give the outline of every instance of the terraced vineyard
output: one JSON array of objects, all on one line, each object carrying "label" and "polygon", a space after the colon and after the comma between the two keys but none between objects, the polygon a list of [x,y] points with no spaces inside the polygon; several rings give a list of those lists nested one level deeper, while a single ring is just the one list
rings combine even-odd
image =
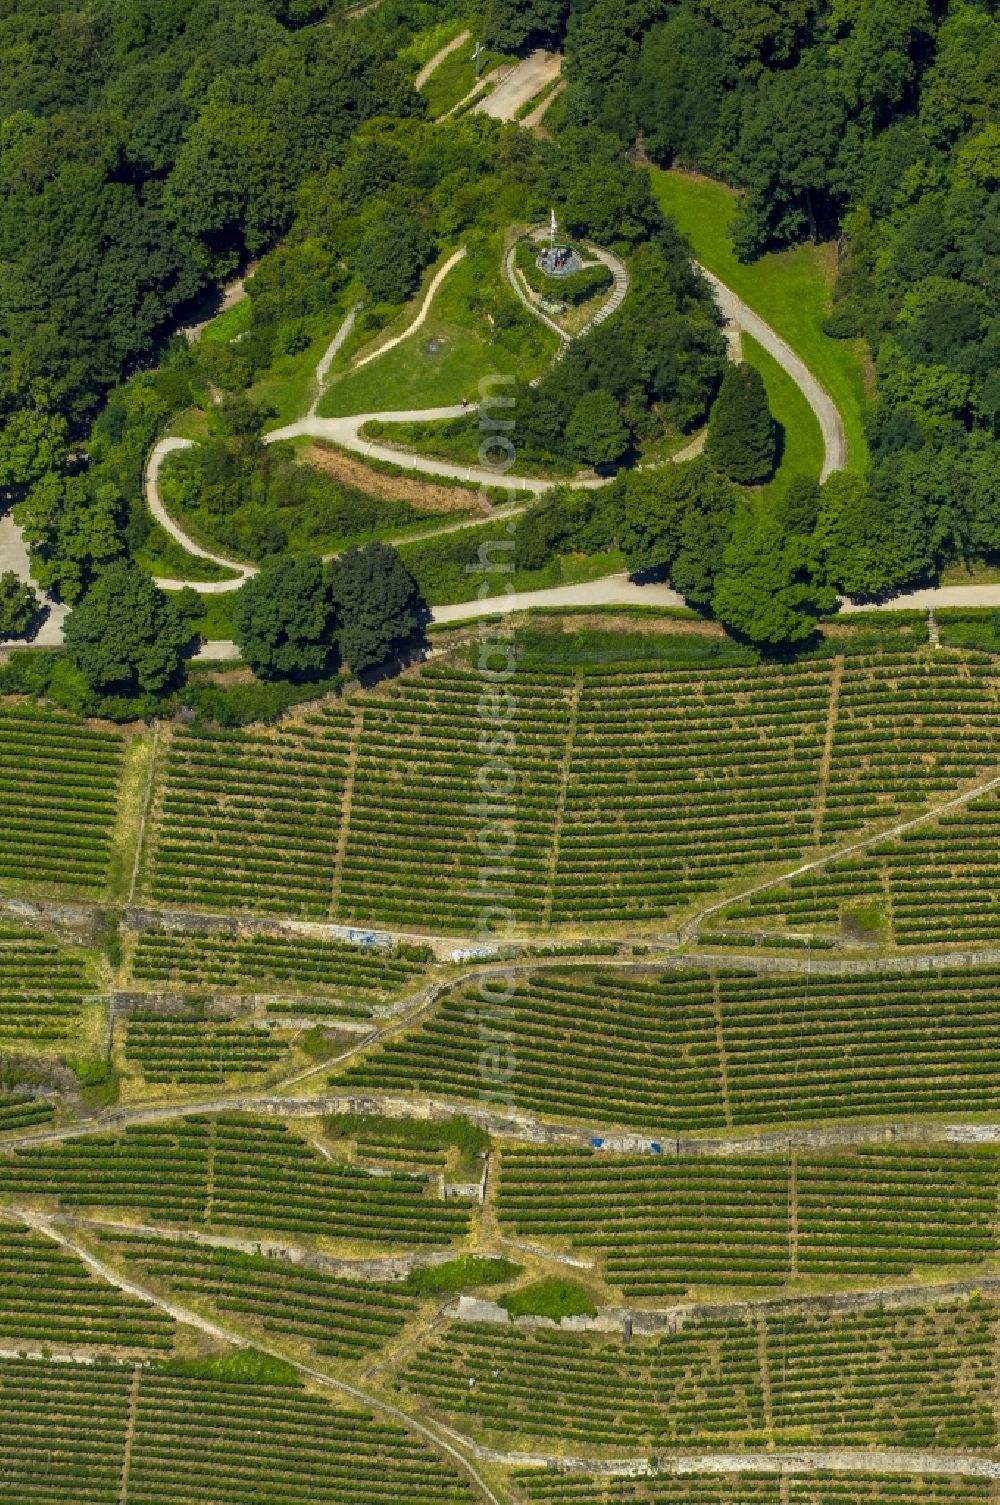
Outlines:
[{"label": "terraced vineyard", "polygon": [[187,1505],[198,1500],[218,1505],[244,1505],[251,1499],[267,1499],[270,1505],[355,1505],[360,1493],[372,1505],[395,1505],[407,1497],[432,1505],[465,1505],[477,1498],[466,1478],[403,1428],[305,1392],[293,1383],[271,1384],[210,1375],[164,1373],[148,1367],[110,1365],[94,1370],[42,1361],[0,1361],[0,1437],[3,1447],[3,1481],[11,1499],[54,1505],[87,1500],[95,1505]]},{"label": "terraced vineyard", "polygon": [[[308,996],[310,1013],[366,1016],[371,1006],[416,989],[425,969],[422,962],[404,954],[372,950],[333,941],[253,932],[249,934],[172,930],[145,930],[139,933],[131,969],[136,981],[158,985],[257,993],[279,990]],[[269,1010],[298,1006],[279,997],[269,999]]]},{"label": "terraced vineyard", "polygon": [[832,669],[826,664],[808,668],[754,670],[722,669],[697,674],[644,671],[587,675],[582,684],[556,874],[553,920],[624,920],[664,914],[710,891],[740,872],[771,860],[792,859],[812,843],[819,773],[829,709]]},{"label": "terraced vineyard", "polygon": [[112,1288],[88,1272],[76,1258],[42,1235],[0,1221],[0,1288],[4,1293],[0,1308],[0,1339],[74,1347],[112,1347],[137,1351],[168,1349],[173,1345],[175,1325],[171,1319],[155,1309]]},{"label": "terraced vineyard", "polygon": [[943,947],[981,943],[996,944],[1000,937],[1000,878],[995,858],[1000,842],[1000,796],[988,795],[892,840],[876,844],[859,856],[832,863],[787,884],[777,886],[727,909],[725,919],[769,926],[784,924],[800,929],[837,929],[844,917],[880,915],[888,937],[901,947]]},{"label": "terraced vineyard", "polygon": [[39,931],[18,927],[0,925],[0,1046],[8,1041],[23,1040],[39,1043],[69,1039],[79,1024],[85,1004],[96,992],[83,955],[60,948],[50,937]]},{"label": "terraced vineyard", "polygon": [[[841,975],[812,971],[785,976],[741,970],[650,973],[617,970],[538,969],[514,993],[504,1019],[517,1065],[517,1098],[522,1108],[596,1125],[620,1123],[663,1132],[879,1115],[897,1107],[906,1114],[952,1112],[991,1113],[1000,1107],[1000,968],[981,967],[905,974]],[[477,1099],[480,1091],[480,1013],[472,988],[446,995],[429,1019],[350,1068],[340,1080],[346,1085]]]},{"label": "terraced vineyard", "polygon": [[[470,673],[435,667],[365,703],[338,914],[350,920],[451,929],[475,926],[484,902],[477,883],[484,856],[476,842],[484,825],[484,810],[504,792],[476,786],[483,760],[479,745],[478,705],[484,687],[480,678]],[[503,885],[512,891],[508,903],[526,924],[544,921],[549,861],[570,712],[569,689],[564,680],[535,676],[519,685],[508,725],[516,792],[510,812],[517,859]]]},{"label": "terraced vineyard", "polygon": [[266,1074],[289,1056],[290,1040],[276,1035],[263,1028],[245,1024],[134,1017],[128,1021],[125,1048],[127,1060],[138,1065],[147,1083],[213,1084],[236,1078],[254,1079]]},{"label": "terraced vineyard", "polygon": [[996,1310],[984,1302],[946,1308],[866,1312],[801,1319],[691,1320],[664,1338],[631,1342],[543,1330],[528,1333],[460,1323],[426,1346],[405,1372],[405,1383],[441,1413],[482,1435],[538,1441],[567,1438],[576,1449],[757,1447],[789,1441],[808,1446],[990,1447],[997,1439],[991,1399],[995,1377]]},{"label": "terraced vineyard", "polygon": [[0,1359],[0,1441],[3,1453],[3,1482],[12,1499],[31,1500],[43,1505],[66,1505],[70,1501],[92,1501],[96,1505],[115,1505],[119,1502],[134,1372],[133,1367],[117,1364],[96,1368],[45,1361]]},{"label": "terraced vineyard", "polygon": [[[523,925],[645,920],[668,915],[769,862],[793,862],[813,847],[940,800],[1000,765],[999,681],[990,657],[943,653],[859,655],[786,667],[676,669],[585,665],[579,671],[535,670],[521,674],[506,731],[517,795],[510,816],[518,859],[505,880],[513,910]],[[274,733],[202,733],[174,730],[163,758],[148,887],[153,898],[172,903],[459,931],[476,924],[481,814],[477,801],[479,676],[456,666],[430,666],[349,706],[328,707]]]},{"label": "terraced vineyard", "polygon": [[915,658],[909,654],[883,654],[875,659],[847,659],[840,684],[829,778],[823,815],[822,840],[830,843],[868,821],[901,815],[926,802],[944,799],[953,789],[977,778],[985,767],[1000,765],[1000,681],[993,658],[939,651],[929,658]]},{"label": "terraced vineyard", "polygon": [[515,1471],[513,1478],[524,1499],[532,1505],[781,1505],[778,1480],[772,1476],[750,1474],[672,1477],[638,1480],[618,1477],[609,1479],[577,1474],[565,1475],[554,1470],[534,1468]]},{"label": "terraced vineyard", "polygon": [[142,1236],[115,1236],[112,1247],[120,1258],[184,1302],[206,1303],[220,1313],[233,1314],[260,1327],[263,1332],[302,1340],[319,1355],[354,1360],[397,1338],[419,1307],[418,1301],[387,1285],[340,1280],[278,1260],[190,1242],[159,1241]]},{"label": "terraced vineyard", "polygon": [[723,974],[719,981],[721,1025],[733,1124],[771,1124],[903,1113],[990,1114],[1000,1106],[1000,969],[982,967],[900,974],[888,972],[846,977],[811,971],[804,976]]},{"label": "terraced vineyard", "polygon": [[54,1103],[41,1098],[36,1098],[24,1093],[13,1093],[1,1092],[0,1097],[0,1134],[12,1132],[51,1120],[55,1115]]},{"label": "terraced vineyard", "polygon": [[157,799],[151,896],[166,903],[253,910],[324,918],[330,909],[351,723],[346,712],[332,709],[275,734],[172,731],[165,757],[164,784]]},{"label": "terraced vineyard", "polygon": [[768,1288],[793,1283],[799,1276],[899,1276],[944,1265],[980,1266],[995,1249],[998,1160],[993,1150],[865,1147],[849,1152],[796,1153],[794,1158],[685,1156],[679,1160],[596,1151],[547,1150],[506,1148],[495,1200],[500,1220],[519,1235],[600,1254],[610,1282],[632,1299],[657,1298],[716,1288]]},{"label": "terraced vineyard", "polygon": [[0,796],[4,812],[0,830],[0,882],[93,894],[107,886],[124,748],[123,737],[115,731],[101,730],[69,714],[4,699],[0,703]]},{"label": "terraced vineyard", "polygon": [[[74,762],[75,722],[53,712],[46,756],[62,766],[63,829],[70,830],[74,779],[104,779],[103,857],[76,884],[102,903],[44,912],[37,925],[70,925],[73,943],[14,920],[0,927],[0,1347],[0,1495],[34,1505],[467,1505],[486,1496],[447,1450],[472,1438],[511,1457],[480,1461],[498,1505],[996,1505],[999,1484],[975,1476],[1000,1458],[997,1277],[1000,1226],[1000,961],[967,943],[1000,941],[1000,795],[979,790],[1000,770],[1000,673],[986,654],[852,651],[757,667],[732,654],[688,667],[588,651],[585,631],[563,654],[528,653],[504,725],[514,794],[480,784],[483,678],[459,658],[294,714],[272,728],[229,732],[177,722],[160,727],[145,800],[143,750],[93,727]],[[572,941],[568,958],[544,941],[518,958],[509,1000],[494,1005],[467,940],[499,882],[520,926]],[[513,840],[512,869],[482,876],[484,820]],[[17,719],[50,713],[0,707],[0,754],[27,736]],[[817,855],[830,859],[800,878],[714,904]],[[324,1052],[371,1029],[377,1040],[338,1069]],[[510,1064],[510,1101],[485,1089],[497,1060]],[[417,1024],[401,1024],[387,1005],[421,1003]],[[519,1463],[546,1456],[576,1462],[568,1471]],[[355,1393],[342,1407],[322,1391],[340,1382]],[[49,1345],[64,1362],[12,1356]],[[116,909],[135,852],[132,900]],[[42,877],[64,903],[73,884]],[[866,849],[832,858],[864,833]]]},{"label": "terraced vineyard", "polygon": [[176,1225],[199,1224],[251,1230],[259,1228],[334,1239],[379,1243],[403,1242],[404,1247],[446,1245],[467,1232],[468,1209],[459,1203],[437,1201],[424,1178],[400,1174],[379,1178],[324,1158],[318,1150],[278,1123],[224,1116],[214,1119],[192,1117],[176,1123],[129,1128],[121,1137],[95,1135],[55,1145],[18,1150],[2,1170],[5,1196],[50,1198],[69,1207],[127,1209]]}]

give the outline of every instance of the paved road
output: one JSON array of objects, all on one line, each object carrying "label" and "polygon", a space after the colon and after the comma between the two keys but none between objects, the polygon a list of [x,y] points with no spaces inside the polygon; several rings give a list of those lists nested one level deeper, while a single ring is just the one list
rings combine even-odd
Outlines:
[{"label": "paved road", "polygon": [[856,612],[909,610],[924,611],[952,608],[977,608],[1000,607],[1000,583],[929,588],[899,594],[886,600],[873,603],[842,601],[841,612],[848,614]]},{"label": "paved road", "polygon": [[495,89],[475,107],[476,112],[485,114],[497,120],[508,121],[513,120],[518,110],[534,98],[548,84],[559,75],[563,60],[560,54],[537,50],[504,77]]},{"label": "paved road", "polygon": [[839,411],[830,396],[784,339],[778,334],[729,288],[703,266],[701,271],[712,289],[715,300],[729,323],[753,337],[773,356],[799,387],[816,415],[822,431],[825,451],[821,480],[825,480],[831,474],[847,467],[847,443],[845,430]]}]

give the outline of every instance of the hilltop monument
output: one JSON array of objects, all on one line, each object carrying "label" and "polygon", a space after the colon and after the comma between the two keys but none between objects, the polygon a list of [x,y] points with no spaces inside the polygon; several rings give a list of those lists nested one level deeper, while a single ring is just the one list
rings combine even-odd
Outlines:
[{"label": "hilltop monument", "polygon": [[537,267],[549,277],[562,278],[567,277],[582,269],[582,262],[577,252],[571,245],[558,243],[559,225],[554,207],[551,212],[549,243],[540,252],[537,258]]}]

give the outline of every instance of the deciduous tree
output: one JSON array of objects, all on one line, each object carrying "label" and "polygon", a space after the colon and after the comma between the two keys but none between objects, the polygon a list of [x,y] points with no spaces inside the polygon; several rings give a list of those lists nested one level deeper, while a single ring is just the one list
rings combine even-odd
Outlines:
[{"label": "deciduous tree", "polygon": [[294,555],[272,555],[265,558],[257,575],[249,577],[237,593],[233,614],[234,634],[244,660],[263,678],[316,678],[329,671],[335,661],[337,615],[320,557],[312,554]]},{"label": "deciduous tree", "polygon": [[61,416],[23,408],[11,414],[0,429],[0,490],[7,488],[21,489],[29,486],[60,466],[66,451],[66,422]]},{"label": "deciduous tree", "polygon": [[756,75],[765,67],[788,62],[803,39],[815,8],[813,0],[700,0],[701,6],[723,29],[734,57],[749,74]]},{"label": "deciduous tree", "polygon": [[23,581],[11,570],[0,575],[0,640],[21,638],[26,635],[39,613],[38,597],[30,585]]},{"label": "deciduous tree", "polygon": [[593,466],[613,463],[621,458],[629,444],[630,434],[622,414],[621,406],[611,392],[599,389],[583,394],[575,405],[566,430],[566,439],[571,451],[578,460]]},{"label": "deciduous tree", "polygon": [[103,695],[129,697],[161,692],[175,679],[180,667],[183,649],[191,634],[183,615],[143,571],[123,561],[110,564],[71,613],[65,623],[65,651],[92,691]]},{"label": "deciduous tree", "polygon": [[399,651],[420,625],[422,606],[415,581],[406,569],[397,551],[389,545],[376,542],[360,547],[349,548],[329,566],[330,590],[340,616],[339,645],[344,659],[356,674],[383,663]]},{"label": "deciduous tree", "polygon": [[777,518],[761,499],[744,504],[735,520],[732,537],[724,552],[722,571],[715,588],[713,607],[719,620],[754,643],[771,649],[803,642],[813,634],[819,614],[835,609],[836,591],[816,581],[807,541],[797,536],[786,537]]},{"label": "deciduous tree", "polygon": [[493,47],[506,50],[518,50],[531,38],[556,38],[564,26],[570,0],[489,0],[486,14],[485,39]]}]

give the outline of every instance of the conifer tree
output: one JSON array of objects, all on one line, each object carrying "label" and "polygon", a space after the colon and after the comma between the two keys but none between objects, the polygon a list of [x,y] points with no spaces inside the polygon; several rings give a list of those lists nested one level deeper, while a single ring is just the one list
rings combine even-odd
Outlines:
[{"label": "conifer tree", "polygon": [[774,474],[776,454],[776,425],[770,411],[762,378],[755,368],[744,362],[729,369],[724,377],[710,417],[706,451],[713,464],[733,481],[748,485],[766,481]]}]

